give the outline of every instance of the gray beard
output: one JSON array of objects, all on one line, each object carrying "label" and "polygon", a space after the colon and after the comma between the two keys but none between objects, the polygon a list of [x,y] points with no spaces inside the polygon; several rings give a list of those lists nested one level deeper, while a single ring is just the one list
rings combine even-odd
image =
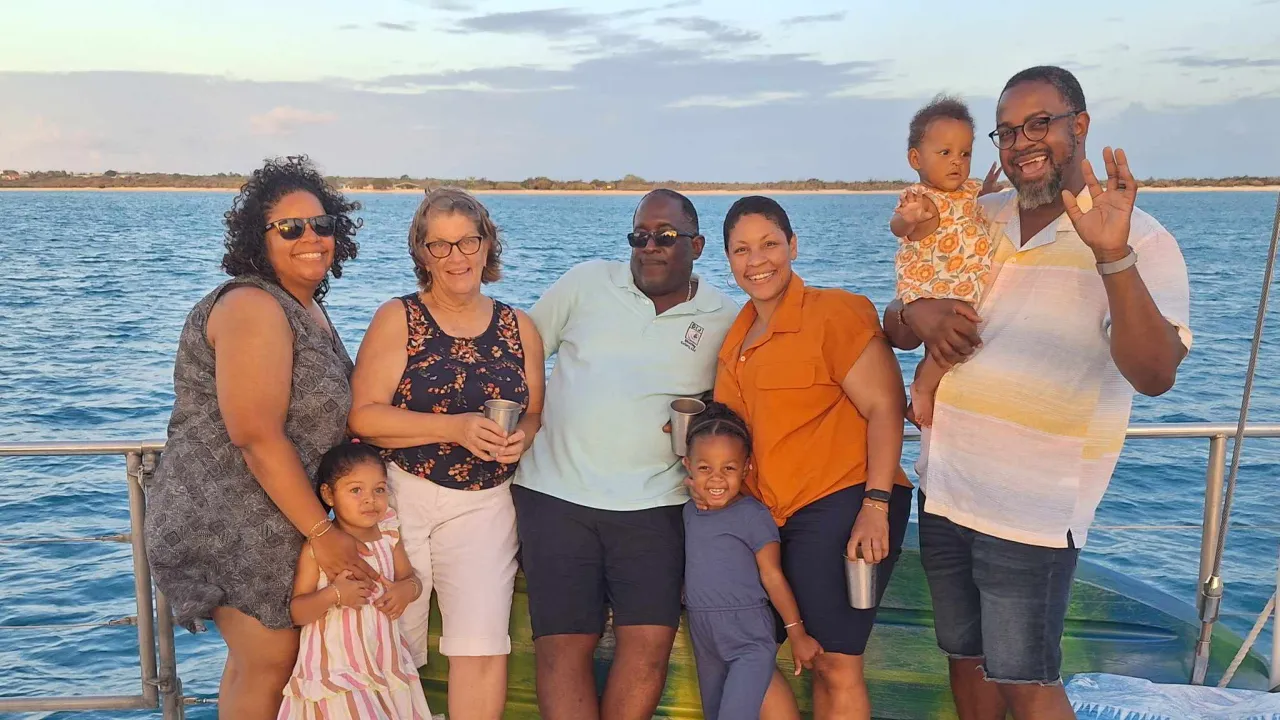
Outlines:
[{"label": "gray beard", "polygon": [[1062,173],[1058,167],[1053,166],[1049,175],[1042,180],[1032,183],[1014,184],[1016,189],[1019,207],[1024,210],[1031,210],[1051,204],[1061,198],[1062,186]]},{"label": "gray beard", "polygon": [[[1046,177],[1038,181],[1020,183],[1010,177],[1011,182],[1017,191],[1018,205],[1022,210],[1033,210],[1053,203],[1061,199],[1063,188],[1063,166],[1058,165],[1051,155],[1045,159],[1050,165],[1050,171]],[[1077,141],[1075,135],[1070,135],[1069,153],[1067,163],[1073,162],[1077,147]]]}]

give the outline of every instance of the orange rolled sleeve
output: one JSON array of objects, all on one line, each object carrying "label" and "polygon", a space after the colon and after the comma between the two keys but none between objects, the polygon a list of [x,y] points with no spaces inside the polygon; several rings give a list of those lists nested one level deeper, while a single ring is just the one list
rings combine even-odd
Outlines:
[{"label": "orange rolled sleeve", "polygon": [[845,293],[827,296],[823,315],[823,354],[829,373],[841,383],[874,337],[884,337],[874,306],[866,297]]}]

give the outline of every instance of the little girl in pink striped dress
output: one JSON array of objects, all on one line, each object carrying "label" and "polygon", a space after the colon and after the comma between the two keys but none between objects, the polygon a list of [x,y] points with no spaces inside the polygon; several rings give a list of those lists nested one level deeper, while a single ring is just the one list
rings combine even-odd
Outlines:
[{"label": "little girl in pink striped dress", "polygon": [[377,586],[357,581],[347,572],[331,582],[319,568],[307,543],[298,560],[291,611],[295,624],[302,626],[298,657],[277,720],[431,720],[432,716],[406,642],[396,622],[408,604],[423,592],[399,539],[399,522],[388,506],[387,474],[379,453],[368,445],[345,443],[330,450],[322,459],[317,474],[322,501],[334,509],[337,526],[361,541],[373,552],[365,559],[383,578]]}]

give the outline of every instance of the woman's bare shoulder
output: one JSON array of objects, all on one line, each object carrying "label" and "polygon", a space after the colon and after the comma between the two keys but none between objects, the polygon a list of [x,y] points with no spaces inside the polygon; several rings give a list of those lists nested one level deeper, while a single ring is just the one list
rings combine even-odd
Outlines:
[{"label": "woman's bare shoulder", "polygon": [[405,303],[397,296],[384,302],[376,310],[361,344],[362,350],[367,347],[375,345],[379,347],[403,344],[408,335],[408,314]]},{"label": "woman's bare shoulder", "polygon": [[252,285],[238,285],[228,289],[220,295],[214,304],[214,311],[221,309],[232,313],[265,311],[269,307],[279,308],[279,303],[273,295],[263,288]]},{"label": "woman's bare shoulder", "polygon": [[511,307],[512,310],[515,316],[520,329],[524,331],[528,328],[536,331],[532,317],[526,312],[519,308]]},{"label": "woman's bare shoulder", "polygon": [[373,322],[386,321],[395,319],[402,320],[406,317],[406,308],[404,300],[400,297],[394,297],[382,303],[375,312]]},{"label": "woman's bare shoulder", "polygon": [[211,343],[216,343],[216,336],[230,328],[234,328],[236,332],[290,332],[289,322],[278,300],[270,292],[250,284],[229,288],[216,300],[210,313],[206,327],[206,334]]}]

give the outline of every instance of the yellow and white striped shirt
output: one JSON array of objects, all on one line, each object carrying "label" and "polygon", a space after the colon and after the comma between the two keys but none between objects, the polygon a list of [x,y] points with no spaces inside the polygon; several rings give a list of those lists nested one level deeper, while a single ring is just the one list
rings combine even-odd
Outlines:
[{"label": "yellow and white striped shirt", "polygon": [[[1068,532],[1076,547],[1083,546],[1097,506],[1107,488],[1125,439],[1134,391],[1110,356],[1108,299],[1093,254],[1064,213],[1019,249],[1020,225],[1015,192],[1011,190],[979,199],[990,219],[997,271],[980,304],[982,346],[970,359],[948,372],[937,393],[933,427],[925,432],[918,468],[928,512],[941,515],[964,527],[1007,540],[1047,547],[1068,547]],[[1138,253],[1137,269],[1160,311],[1175,326],[1188,350],[1191,346],[1188,275],[1182,254],[1173,236],[1146,212],[1134,209],[1129,244]],[[1086,212],[1092,205],[1086,189],[1078,199]]]}]

